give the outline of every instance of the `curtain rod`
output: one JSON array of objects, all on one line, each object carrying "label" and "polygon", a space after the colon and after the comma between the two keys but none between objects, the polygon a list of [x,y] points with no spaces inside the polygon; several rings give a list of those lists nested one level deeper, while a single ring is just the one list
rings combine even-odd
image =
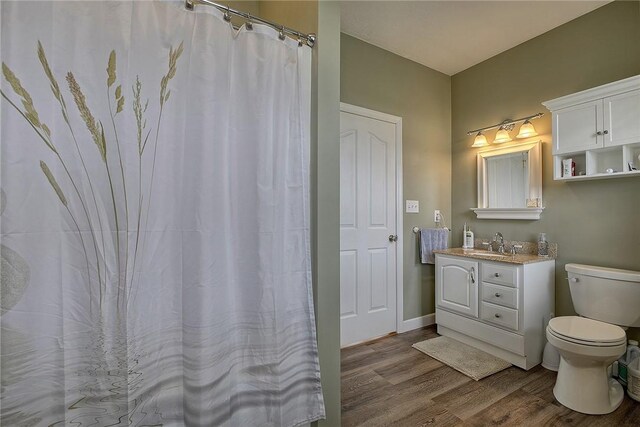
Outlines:
[{"label": "curtain rod", "polygon": [[279,36],[283,41],[286,33],[287,34],[297,37],[301,46],[303,38],[309,47],[313,48],[316,40],[316,35],[311,33],[309,34],[302,33],[296,30],[287,27],[247,13],[230,8],[227,6],[208,0],[185,0],[185,8],[190,11],[194,10],[195,4],[201,4],[215,7],[225,13],[224,19],[227,21],[231,20],[231,14],[247,19],[247,29],[251,29],[251,24],[253,21],[261,23],[271,27],[279,31]]}]

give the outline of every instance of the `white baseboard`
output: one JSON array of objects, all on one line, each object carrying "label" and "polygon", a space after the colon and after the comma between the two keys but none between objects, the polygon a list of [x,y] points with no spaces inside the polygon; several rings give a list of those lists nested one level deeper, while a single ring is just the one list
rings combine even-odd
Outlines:
[{"label": "white baseboard", "polygon": [[435,312],[427,315],[406,320],[403,320],[402,324],[399,327],[397,332],[400,333],[407,332],[416,329],[435,324]]}]

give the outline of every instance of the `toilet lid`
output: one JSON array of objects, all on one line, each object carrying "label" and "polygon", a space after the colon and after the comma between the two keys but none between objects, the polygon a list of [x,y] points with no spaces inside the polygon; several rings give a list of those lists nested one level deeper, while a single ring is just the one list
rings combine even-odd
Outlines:
[{"label": "toilet lid", "polygon": [[554,318],[549,321],[549,328],[558,335],[587,343],[612,343],[626,342],[626,333],[621,327],[591,319],[575,316],[563,316]]}]

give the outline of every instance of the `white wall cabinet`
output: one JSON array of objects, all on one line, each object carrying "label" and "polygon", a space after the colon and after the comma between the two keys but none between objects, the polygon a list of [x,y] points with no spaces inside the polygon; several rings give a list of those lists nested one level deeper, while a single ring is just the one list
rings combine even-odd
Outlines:
[{"label": "white wall cabinet", "polygon": [[546,323],[554,311],[555,301],[555,284],[554,279],[555,263],[553,259],[524,264],[516,264],[492,261],[480,261],[464,257],[436,254],[436,321],[439,334],[451,337],[508,361],[519,367],[528,370],[540,363],[545,343],[545,331]]},{"label": "white wall cabinet", "polygon": [[[543,103],[552,113],[552,119],[554,170],[554,179],[559,180],[589,179],[619,177],[634,175],[640,175],[640,165],[640,83],[640,75],[629,78],[552,100]],[[576,163],[576,176],[563,175],[562,160],[571,159]]]}]

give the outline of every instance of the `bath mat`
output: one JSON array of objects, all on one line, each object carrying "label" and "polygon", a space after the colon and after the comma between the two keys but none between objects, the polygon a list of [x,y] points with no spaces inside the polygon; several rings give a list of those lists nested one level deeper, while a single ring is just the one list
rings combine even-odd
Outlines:
[{"label": "bath mat", "polygon": [[501,371],[510,367],[512,364],[499,358],[480,350],[445,336],[435,338],[416,343],[412,347],[455,369],[476,381]]}]

